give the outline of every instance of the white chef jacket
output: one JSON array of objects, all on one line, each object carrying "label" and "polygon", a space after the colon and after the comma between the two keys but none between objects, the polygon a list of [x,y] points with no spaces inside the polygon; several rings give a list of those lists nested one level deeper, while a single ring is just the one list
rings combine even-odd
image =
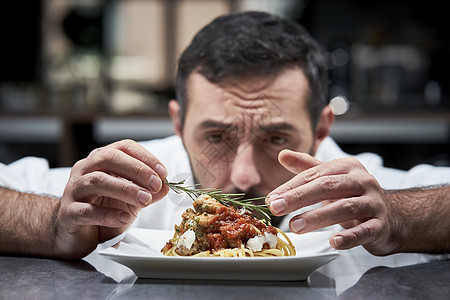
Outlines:
[{"label": "white chef jacket", "polygon": [[[70,174],[70,168],[49,168],[48,162],[44,159],[33,157],[26,157],[8,165],[0,164],[0,186],[27,192],[53,195],[57,197],[61,196]],[[407,171],[383,167],[383,162],[380,156],[372,153],[364,153],[355,156],[378,181],[384,189],[398,189],[450,183],[450,167],[436,167],[428,165],[419,165]],[[132,227],[172,230],[173,226],[181,221],[181,213],[193,202],[187,198],[170,192],[165,198],[156,203],[149,206],[141,211]],[[187,179],[187,183],[192,184],[191,169],[187,154],[179,137],[171,136],[166,138],[141,142],[144,147],[153,154],[164,164],[168,171],[168,179],[172,181],[176,180]],[[317,151],[316,158],[322,161],[327,161],[348,156],[350,155],[342,151],[332,138],[328,137],[322,142]],[[288,230],[288,222],[290,218],[286,218],[279,227],[283,230]]]}]

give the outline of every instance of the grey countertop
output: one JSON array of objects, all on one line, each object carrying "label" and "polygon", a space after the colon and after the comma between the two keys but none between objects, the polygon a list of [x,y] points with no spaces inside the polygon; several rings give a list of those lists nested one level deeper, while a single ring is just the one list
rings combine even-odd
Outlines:
[{"label": "grey countertop", "polygon": [[94,252],[83,260],[75,261],[68,261],[36,258],[0,256],[0,299],[139,299],[143,298],[160,299],[294,299],[298,298],[309,299],[450,299],[450,262],[449,257],[413,254],[398,254],[385,257],[374,257],[360,247],[351,250],[343,251],[337,259],[313,271],[307,281],[291,282],[265,281],[226,281],[206,280],[200,281],[185,279],[170,280],[164,279],[147,279],[137,278],[131,270]]}]

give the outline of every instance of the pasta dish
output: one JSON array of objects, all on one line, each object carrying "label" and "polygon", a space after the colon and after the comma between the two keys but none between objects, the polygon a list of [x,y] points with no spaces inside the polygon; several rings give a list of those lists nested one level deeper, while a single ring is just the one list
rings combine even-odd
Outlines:
[{"label": "pasta dish", "polygon": [[232,257],[277,256],[292,256],[297,253],[292,243],[285,233],[271,225],[267,225],[262,221],[253,216],[247,210],[221,204],[209,195],[204,194],[197,197],[193,204],[193,209],[189,208],[183,213],[180,225],[175,225],[175,230],[174,237],[168,241],[161,251],[165,256],[191,256]]}]

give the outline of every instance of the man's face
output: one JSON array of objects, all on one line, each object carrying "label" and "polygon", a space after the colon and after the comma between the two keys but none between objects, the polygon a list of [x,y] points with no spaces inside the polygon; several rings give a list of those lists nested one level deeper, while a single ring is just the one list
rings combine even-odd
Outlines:
[{"label": "man's face", "polygon": [[213,84],[197,72],[190,75],[187,86],[188,107],[183,130],[180,134],[188,154],[195,178],[205,188],[218,188],[227,193],[246,193],[248,197],[265,196],[272,190],[292,178],[293,174],[286,170],[278,161],[278,153],[283,149],[287,149],[314,154],[316,147],[315,140],[306,104],[309,94],[309,87],[306,78],[300,68],[292,68],[284,71],[274,78],[263,78],[259,77],[241,78],[219,85]]}]

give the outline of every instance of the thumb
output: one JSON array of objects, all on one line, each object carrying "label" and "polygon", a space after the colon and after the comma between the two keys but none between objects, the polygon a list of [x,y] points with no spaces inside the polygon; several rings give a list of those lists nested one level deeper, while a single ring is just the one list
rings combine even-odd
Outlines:
[{"label": "thumb", "polygon": [[[323,163],[310,155],[306,153],[297,152],[285,149],[279,152],[278,159],[281,165],[289,171],[296,175],[306,170],[319,165]],[[290,182],[296,178],[294,175],[294,178],[283,184],[268,194],[266,201],[267,204],[270,204],[278,195],[283,193],[288,190],[292,189],[292,182]]]},{"label": "thumb", "polygon": [[310,155],[306,153],[296,152],[290,150],[284,149],[279,153],[278,157],[279,163],[289,171],[295,174],[297,174],[305,170],[310,168],[321,164],[322,162],[316,159]]}]

